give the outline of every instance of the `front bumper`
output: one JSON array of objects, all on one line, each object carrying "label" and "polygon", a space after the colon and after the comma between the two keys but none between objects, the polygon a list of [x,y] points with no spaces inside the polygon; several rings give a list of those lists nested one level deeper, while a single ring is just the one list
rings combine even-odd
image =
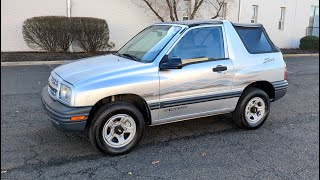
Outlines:
[{"label": "front bumper", "polygon": [[[57,101],[53,100],[50,96],[48,91],[48,87],[47,86],[43,89],[41,97],[43,106],[47,113],[51,118],[52,124],[56,127],[60,129],[66,130],[81,131],[85,130],[86,125],[89,114],[92,107],[70,107],[63,104]],[[74,116],[84,116],[87,118],[86,119],[79,121],[71,121],[70,118]]]}]

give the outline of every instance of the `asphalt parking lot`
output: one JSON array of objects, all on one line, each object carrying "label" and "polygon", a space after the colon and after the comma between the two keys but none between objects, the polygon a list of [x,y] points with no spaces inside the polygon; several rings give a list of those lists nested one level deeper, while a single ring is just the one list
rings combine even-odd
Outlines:
[{"label": "asphalt parking lot", "polygon": [[40,92],[46,84],[50,72],[55,66],[49,65],[33,66],[1,67],[1,179],[143,179],[309,179],[319,179],[319,57],[299,57],[295,58],[287,58],[289,88],[286,97],[271,104],[271,113],[266,123],[260,129],[253,131],[240,130],[235,127],[228,115],[224,115],[146,128],[146,132],[140,144],[131,153],[117,157],[103,156],[93,149],[88,139],[81,133],[62,132],[54,128],[42,107],[40,96]]}]

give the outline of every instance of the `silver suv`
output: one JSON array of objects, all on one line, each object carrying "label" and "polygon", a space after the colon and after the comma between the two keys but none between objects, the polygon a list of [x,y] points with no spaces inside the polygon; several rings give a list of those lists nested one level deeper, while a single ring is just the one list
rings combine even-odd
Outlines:
[{"label": "silver suv", "polygon": [[268,117],[270,109],[270,103],[284,96],[288,87],[286,79],[286,65],[280,51],[272,42],[261,24],[237,24],[226,21],[186,21],[167,23],[158,23],[146,28],[133,38],[116,53],[97,57],[84,59],[58,67],[51,72],[48,85],[42,92],[42,101],[45,109],[52,118],[52,123],[57,127],[68,130],[82,130],[88,133],[93,146],[101,152],[115,155],[129,152],[140,141],[146,125],[157,125],[201,117],[227,113],[232,113],[234,122],[238,127],[246,129],[255,129],[261,126]]}]

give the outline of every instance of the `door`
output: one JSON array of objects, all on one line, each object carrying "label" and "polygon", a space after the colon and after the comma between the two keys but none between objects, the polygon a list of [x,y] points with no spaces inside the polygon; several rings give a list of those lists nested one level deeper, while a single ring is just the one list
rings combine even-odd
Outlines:
[{"label": "door", "polygon": [[179,69],[159,70],[160,84],[160,103],[159,120],[157,124],[197,117],[220,113],[229,112],[233,110],[237,101],[239,94],[232,92],[233,66],[232,62],[227,56],[226,50],[227,48],[222,26],[217,26],[197,27],[189,29],[175,45],[171,48],[167,54],[169,59],[172,57],[178,57],[182,59],[183,68]]}]

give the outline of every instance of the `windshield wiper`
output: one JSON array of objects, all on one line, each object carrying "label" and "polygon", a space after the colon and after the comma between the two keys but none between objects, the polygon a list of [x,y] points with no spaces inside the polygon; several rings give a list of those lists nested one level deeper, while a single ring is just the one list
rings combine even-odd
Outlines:
[{"label": "windshield wiper", "polygon": [[121,54],[124,56],[128,57],[133,60],[140,62],[142,60],[137,57],[133,55],[125,53],[126,54]]},{"label": "windshield wiper", "polygon": [[125,53],[126,54],[121,54],[117,52],[113,52],[115,53],[111,53],[114,55],[125,58],[130,58],[130,59],[135,61],[142,62],[140,61],[142,60],[137,57],[133,55]]}]

